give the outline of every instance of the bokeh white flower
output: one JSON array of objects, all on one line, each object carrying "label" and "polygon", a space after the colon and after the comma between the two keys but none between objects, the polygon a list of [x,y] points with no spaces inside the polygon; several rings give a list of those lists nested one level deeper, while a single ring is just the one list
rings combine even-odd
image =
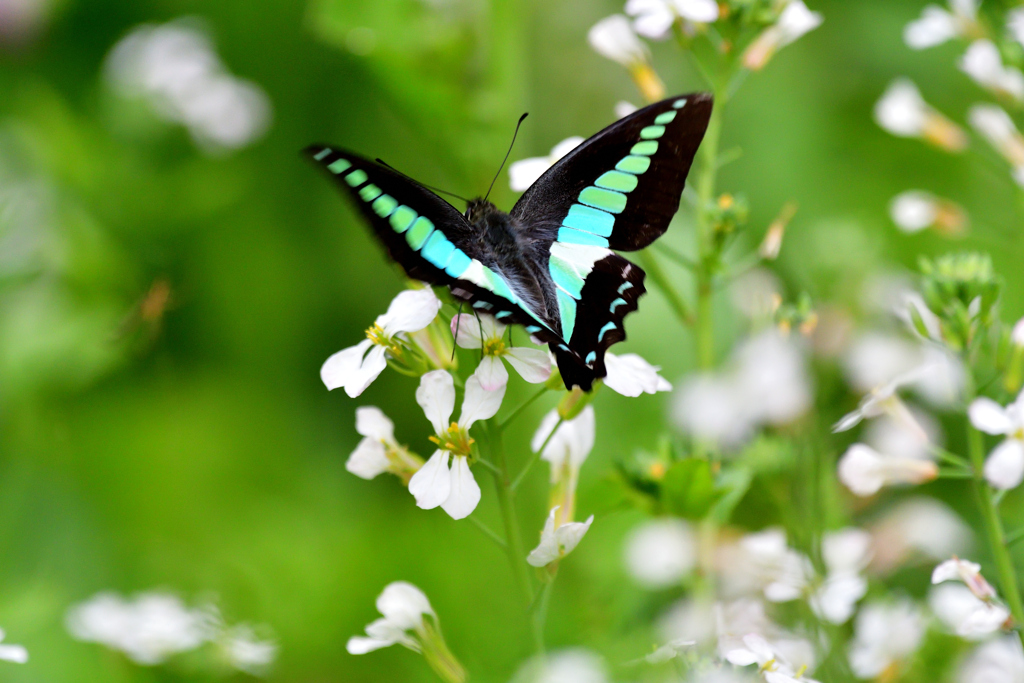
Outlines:
[{"label": "bokeh white flower", "polygon": [[928,597],[929,606],[937,618],[948,630],[965,639],[974,641],[986,639],[1002,628],[1010,617],[1009,609],[995,602],[979,599],[967,586],[957,583],[943,583],[932,587]]},{"label": "bokeh white flower", "polygon": [[851,446],[840,459],[838,466],[838,475],[841,482],[854,494],[864,497],[873,495],[884,487],[898,484],[915,485],[934,480],[938,475],[938,467],[934,462],[924,459],[881,454],[863,443],[856,443]]},{"label": "bokeh white flower", "polygon": [[1024,74],[1017,68],[1004,65],[999,50],[995,44],[989,40],[977,40],[972,43],[959,62],[959,68],[977,83],[997,95],[1008,97],[1017,102],[1024,100]]},{"label": "bokeh white flower", "polygon": [[680,583],[695,567],[697,560],[697,538],[689,524],[679,519],[666,518],[648,521],[631,531],[625,542],[625,564],[631,577],[645,587],[655,589],[668,587]]},{"label": "bokeh white flower", "polygon": [[958,683],[1017,683],[1024,680],[1024,654],[1020,640],[1016,634],[1013,634],[990,640],[978,646],[964,662],[957,676]]},{"label": "bokeh white flower", "polygon": [[719,5],[713,0],[626,0],[625,12],[634,18],[633,27],[638,34],[656,40],[661,40],[667,38],[674,23],[679,20],[697,23],[708,23],[716,21],[719,16]]},{"label": "bokeh white flower", "polygon": [[628,17],[620,14],[615,14],[600,20],[588,31],[588,40],[591,46],[597,53],[626,67],[637,86],[647,101],[655,102],[664,98],[665,88],[660,78],[650,65],[650,53],[648,48],[636,34]]},{"label": "bokeh white flower", "polygon": [[346,648],[350,654],[364,654],[382,648],[398,644],[418,652],[422,651],[425,628],[424,616],[436,619],[436,615],[426,595],[417,587],[407,582],[398,581],[387,585],[376,601],[376,606],[382,617],[369,624],[366,628],[366,636],[353,636],[348,640]]},{"label": "bokeh white flower", "polygon": [[876,679],[895,666],[908,660],[918,649],[925,633],[926,623],[920,608],[909,599],[901,599],[893,603],[877,601],[865,604],[855,619],[854,636],[848,656],[851,668],[857,677],[863,679]]},{"label": "bokeh white flower", "polygon": [[1012,118],[999,106],[991,104],[978,104],[971,107],[968,112],[968,121],[978,134],[982,136],[1010,165],[1012,169],[1012,175],[1018,184],[1024,185],[1024,138],[1017,128]]},{"label": "bokeh white flower", "polygon": [[1024,390],[1015,400],[1004,408],[994,401],[984,397],[976,399],[969,407],[970,421],[975,428],[986,433],[1006,437],[993,451],[986,460],[984,467],[985,478],[994,487],[1000,489],[1008,489],[1017,487],[1024,478]]},{"label": "bokeh white flower", "polygon": [[929,192],[918,190],[908,190],[894,197],[890,204],[890,216],[894,224],[903,232],[913,234],[930,228],[945,234],[956,234],[962,231],[967,221],[963,209],[951,201],[940,198]]},{"label": "bokeh white flower", "polygon": [[871,535],[863,530],[850,527],[825,533],[822,539],[822,556],[827,573],[811,598],[812,607],[825,620],[835,624],[842,624],[848,621],[855,611],[857,602],[867,593],[868,583],[863,573],[871,558]]},{"label": "bokeh white flower", "polygon": [[922,11],[921,17],[907,24],[903,34],[904,40],[908,47],[919,50],[935,46],[957,37],[967,37],[978,33],[977,12],[979,0],[949,0],[949,10],[932,4],[927,5]]},{"label": "bokeh white flower", "polygon": [[[29,657],[27,649],[23,645],[9,644],[0,642],[0,660],[9,662],[22,664],[27,663]],[[4,640],[7,634],[0,628],[0,641]]]},{"label": "bokeh white flower", "polygon": [[558,161],[582,143],[585,139],[576,135],[565,139],[555,145],[547,156],[527,158],[513,162],[509,167],[509,179],[511,189],[516,192],[522,192],[529,188],[542,175]]},{"label": "bokeh white flower", "polygon": [[884,514],[869,529],[873,537],[871,569],[876,573],[887,574],[907,562],[923,562],[936,561],[955,555],[965,554],[972,549],[973,537],[971,529],[955,512],[942,502],[930,497],[914,497],[902,501]]},{"label": "bokeh white flower", "polygon": [[512,679],[512,683],[610,683],[611,677],[608,668],[603,659],[591,651],[580,648],[574,648],[551,652],[531,659],[521,666]]},{"label": "bokeh white flower", "polygon": [[765,29],[748,47],[742,57],[744,66],[752,70],[758,70],[764,67],[771,58],[778,50],[795,41],[807,33],[821,25],[823,18],[820,13],[809,10],[802,0],[790,0],[785,5],[776,23]]},{"label": "bokeh white flower", "polygon": [[922,97],[917,87],[909,79],[901,78],[891,83],[874,107],[874,117],[879,126],[895,136],[923,139],[947,151],[960,151],[967,147],[967,136],[961,128],[929,106]]}]

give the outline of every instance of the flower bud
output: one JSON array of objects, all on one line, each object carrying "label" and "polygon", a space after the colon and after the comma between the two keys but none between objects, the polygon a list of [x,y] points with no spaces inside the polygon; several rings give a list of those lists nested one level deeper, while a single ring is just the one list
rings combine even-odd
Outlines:
[{"label": "flower bud", "polygon": [[964,349],[971,342],[982,328],[990,324],[992,311],[1001,293],[1002,281],[995,273],[989,256],[975,253],[963,253],[944,256],[933,260],[922,258],[920,265],[923,275],[922,294],[928,308],[938,317],[943,341],[954,350]]}]

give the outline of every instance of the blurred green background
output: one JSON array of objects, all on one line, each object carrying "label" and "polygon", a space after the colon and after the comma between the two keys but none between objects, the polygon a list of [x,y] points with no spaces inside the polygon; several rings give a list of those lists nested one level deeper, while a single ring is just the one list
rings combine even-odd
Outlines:
[{"label": "blurred green background", "polygon": [[[98,646],[72,641],[62,623],[68,606],[106,588],[128,593],[162,586],[193,600],[213,595],[228,620],[270,624],[282,648],[271,681],[433,681],[420,658],[398,647],[358,658],[345,653],[345,641],[376,616],[372,601],[386,583],[403,578],[425,589],[441,618],[449,643],[477,681],[505,681],[530,650],[505,557],[470,524],[420,509],[392,477],[363,482],[345,471],[344,461],[356,442],[354,407],[379,405],[396,421],[399,440],[424,453],[429,426],[413,399],[414,380],[386,372],[358,401],[324,389],[317,371],[329,354],[355,343],[404,283],[349,206],[297,153],[310,142],[330,142],[382,158],[422,181],[470,196],[485,192],[521,111],[530,111],[512,158],[543,155],[565,136],[591,134],[611,122],[616,100],[640,101],[625,71],[589,50],[585,32],[622,3],[551,0],[327,0],[291,1],[53,0],[32,37],[6,37],[0,53],[0,202],[0,321],[0,625],[33,656],[27,666],[0,663],[0,679],[14,681],[156,681],[167,674],[130,665]],[[988,250],[1008,280],[1004,319],[1024,314],[1019,194],[1001,163],[985,149],[956,157],[884,134],[872,121],[870,109],[891,78],[909,74],[931,103],[958,121],[980,92],[955,67],[956,45],[913,53],[902,44],[901,29],[925,3],[911,0],[815,0],[826,22],[748,79],[726,114],[723,150],[739,146],[743,155],[723,171],[721,188],[749,198],[752,246],[788,199],[800,203],[776,269],[792,294],[806,289],[817,300],[853,304],[867,275],[951,248],[939,235],[902,236],[886,217],[889,198],[906,189],[924,187],[966,206],[972,234],[958,246]],[[669,395],[625,399],[606,390],[597,397],[598,444],[583,471],[579,512],[600,514],[585,542],[564,566],[553,599],[548,631],[550,646],[586,645],[613,658],[628,659],[652,643],[648,624],[663,601],[630,584],[621,565],[621,539],[639,517],[608,504],[605,477],[613,457],[656,445]],[[104,60],[115,43],[137,24],[200,18],[230,72],[263,88],[274,108],[273,123],[265,137],[234,153],[205,154],[183,127],[159,122],[149,110],[112,92],[104,77]],[[628,349],[642,354],[674,381],[694,366],[690,337],[669,321],[666,302],[654,291],[630,320]],[[701,89],[701,80],[671,45],[654,45],[654,63],[672,93]],[[537,467],[520,501],[528,545],[542,525],[545,471]],[[526,460],[528,440],[548,402],[533,409],[510,439],[513,467]],[[719,303],[724,355],[736,325],[725,296]],[[499,526],[493,490],[485,481],[481,517]],[[665,239],[685,249],[691,228],[683,216]],[[31,187],[36,204],[15,210],[7,192]],[[503,175],[491,197],[506,210],[515,199]],[[165,308],[150,290],[164,281],[171,291]]]}]

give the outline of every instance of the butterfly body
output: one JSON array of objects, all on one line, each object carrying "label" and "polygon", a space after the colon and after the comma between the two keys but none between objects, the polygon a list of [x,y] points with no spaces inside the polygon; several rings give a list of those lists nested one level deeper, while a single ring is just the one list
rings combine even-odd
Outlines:
[{"label": "butterfly body", "polygon": [[589,390],[605,373],[604,356],[607,347],[626,338],[622,321],[645,292],[643,270],[614,252],[642,249],[664,233],[677,210],[685,179],[710,117],[711,97],[696,93],[656,103],[618,121],[580,145],[552,167],[527,190],[508,214],[484,199],[470,200],[464,215],[428,189],[388,168],[344,150],[323,146],[311,146],[306,152],[329,171],[355,200],[394,260],[401,264],[410,277],[450,288],[454,296],[506,324],[521,324],[534,338],[548,344],[555,356],[565,385]]}]

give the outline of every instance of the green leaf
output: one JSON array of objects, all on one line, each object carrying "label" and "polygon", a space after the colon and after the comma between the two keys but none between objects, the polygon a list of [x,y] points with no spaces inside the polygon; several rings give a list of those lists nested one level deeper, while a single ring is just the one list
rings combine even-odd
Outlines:
[{"label": "green leaf", "polygon": [[698,520],[706,517],[714,504],[721,499],[725,491],[717,487],[708,461],[695,458],[691,458],[674,463],[665,475],[661,488],[662,502],[667,512],[689,519]]}]

